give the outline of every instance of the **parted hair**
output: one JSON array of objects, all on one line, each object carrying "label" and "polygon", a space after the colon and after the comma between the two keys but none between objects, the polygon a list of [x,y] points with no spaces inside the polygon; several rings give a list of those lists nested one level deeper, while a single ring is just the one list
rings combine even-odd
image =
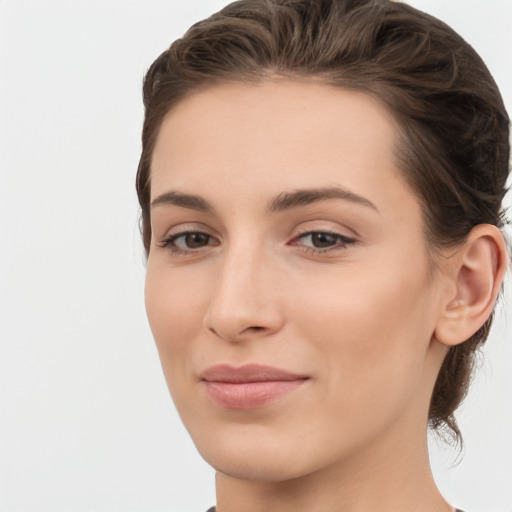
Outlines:
[{"label": "parted hair", "polygon": [[[315,81],[326,85],[363,91],[378,99],[395,117],[400,132],[395,153],[398,167],[422,204],[425,234],[433,267],[442,250],[457,246],[465,241],[472,228],[483,223],[504,227],[502,206],[509,169],[509,119],[497,86],[481,58],[467,42],[443,22],[403,3],[386,0],[239,0],[194,25],[155,60],[145,76],[143,90],[145,113],[142,137],[142,152],[137,173],[136,184],[141,211],[141,231],[146,254],[150,251],[151,233],[150,212],[151,160],[154,146],[163,118],[173,106],[188,95],[224,82],[258,83],[265,80],[286,79]],[[488,337],[493,315],[464,343],[450,348],[436,381],[429,409],[429,426],[459,442],[463,440],[453,413],[467,394],[478,349]]]}]

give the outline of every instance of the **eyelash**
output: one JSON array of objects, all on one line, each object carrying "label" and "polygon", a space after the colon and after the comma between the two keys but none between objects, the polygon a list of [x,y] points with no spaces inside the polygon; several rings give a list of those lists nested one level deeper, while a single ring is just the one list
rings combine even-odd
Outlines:
[{"label": "eyelash", "polygon": [[209,246],[210,244],[205,245],[195,249],[191,248],[185,249],[178,248],[175,243],[178,239],[186,237],[189,235],[201,235],[207,237],[209,241],[213,239],[213,237],[207,233],[200,231],[187,231],[174,234],[162,240],[158,245],[163,248],[170,250],[172,253],[185,256],[192,253],[198,253],[203,249]]},{"label": "eyelash", "polygon": [[[340,234],[336,232],[327,230],[309,230],[298,235],[289,245],[301,245],[304,251],[309,254],[321,254],[338,249],[344,249],[356,243],[356,240]],[[187,231],[174,234],[162,240],[158,245],[170,251],[175,254],[185,256],[192,254],[197,254],[211,245],[216,246],[218,243],[213,244],[209,243],[203,246],[196,248],[190,248],[184,249],[176,247],[175,242],[181,238],[191,235],[199,235],[207,237],[209,242],[215,238],[213,236],[201,231]],[[295,242],[316,235],[327,236],[336,239],[333,244],[323,248],[315,247],[309,247]]]},{"label": "eyelash", "polygon": [[[345,236],[333,231],[325,230],[309,230],[302,233],[297,237],[293,240],[302,240],[308,237],[312,237],[315,235],[319,235],[331,237],[337,240],[333,244],[323,248],[317,247],[311,247],[303,246],[304,251],[310,254],[320,254],[328,252],[333,250],[340,249],[345,249],[350,246],[355,244],[356,240],[352,238]],[[291,245],[299,245],[294,243]]]}]

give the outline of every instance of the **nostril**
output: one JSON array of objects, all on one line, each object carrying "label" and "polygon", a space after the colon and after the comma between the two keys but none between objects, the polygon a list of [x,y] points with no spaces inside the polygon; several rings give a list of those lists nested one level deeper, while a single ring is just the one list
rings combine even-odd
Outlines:
[{"label": "nostril", "polygon": [[211,333],[220,338],[228,340],[228,339],[237,340],[241,337],[244,337],[244,334],[257,333],[264,331],[267,329],[263,326],[250,326],[241,330],[237,332],[223,332],[223,330],[218,330],[211,326],[207,328]]}]

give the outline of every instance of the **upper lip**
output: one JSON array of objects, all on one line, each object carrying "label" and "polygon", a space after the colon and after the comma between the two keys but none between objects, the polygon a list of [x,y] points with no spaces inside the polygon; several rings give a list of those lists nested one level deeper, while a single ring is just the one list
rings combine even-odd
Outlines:
[{"label": "upper lip", "polygon": [[239,367],[235,367],[225,364],[220,364],[208,368],[202,372],[199,376],[201,380],[212,382],[241,383],[275,381],[283,381],[304,380],[308,378],[307,375],[292,373],[285,370],[273,367],[256,364],[249,364]]}]

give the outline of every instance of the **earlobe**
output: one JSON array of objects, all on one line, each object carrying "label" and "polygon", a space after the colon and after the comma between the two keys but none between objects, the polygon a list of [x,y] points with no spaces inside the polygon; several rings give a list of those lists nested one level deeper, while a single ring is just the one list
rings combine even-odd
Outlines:
[{"label": "earlobe", "polygon": [[455,263],[449,275],[452,282],[450,295],[445,298],[441,313],[435,331],[435,339],[443,344],[451,346],[459,344],[470,338],[485,322],[489,317],[495,304],[508,263],[508,259],[505,242],[502,234],[499,229],[491,225],[484,224],[474,227],[464,244],[458,248],[455,254],[449,257]]}]

